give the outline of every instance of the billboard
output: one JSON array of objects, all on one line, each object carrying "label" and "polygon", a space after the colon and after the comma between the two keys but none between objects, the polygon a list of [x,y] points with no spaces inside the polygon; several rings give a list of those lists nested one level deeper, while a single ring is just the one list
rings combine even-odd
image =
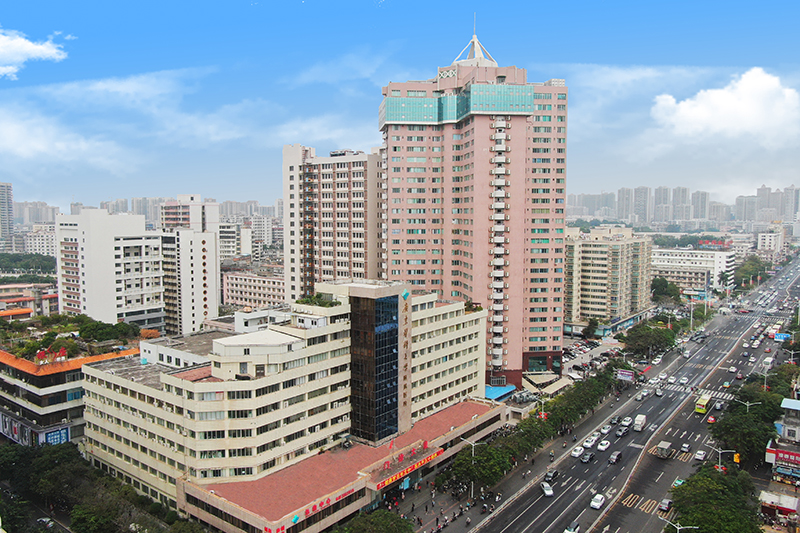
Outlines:
[{"label": "billboard", "polygon": [[791,335],[786,333],[777,333],[773,336],[776,341],[783,341],[791,339]]},{"label": "billboard", "polygon": [[616,379],[622,381],[635,382],[635,375],[634,371],[630,370],[620,369],[616,369]]}]

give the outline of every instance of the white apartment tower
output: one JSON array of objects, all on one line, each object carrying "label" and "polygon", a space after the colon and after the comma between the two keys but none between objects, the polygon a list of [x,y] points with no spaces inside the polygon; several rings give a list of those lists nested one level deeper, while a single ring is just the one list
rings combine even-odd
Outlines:
[{"label": "white apartment tower", "polygon": [[202,232],[210,231],[217,232],[220,221],[220,213],[219,204],[215,202],[203,202],[201,195],[190,194],[178,195],[176,200],[166,202],[160,206],[161,214],[161,229],[167,231],[177,228],[187,228]]},{"label": "white apartment tower", "polygon": [[377,180],[380,155],[348,150],[335,151],[326,157],[317,157],[314,148],[295,144],[283,146],[284,239],[285,286],[287,303],[314,293],[314,282],[348,279],[377,279],[382,277],[379,270],[378,253],[386,251],[379,249],[375,238],[380,217],[380,201]]},{"label": "white apartment tower", "polygon": [[60,313],[68,314],[84,314],[101,321],[112,324],[122,320],[144,328],[164,329],[163,279],[161,238],[160,234],[145,232],[145,217],[141,215],[111,215],[104,209],[84,210],[80,215],[58,215],[56,222],[57,264]]}]

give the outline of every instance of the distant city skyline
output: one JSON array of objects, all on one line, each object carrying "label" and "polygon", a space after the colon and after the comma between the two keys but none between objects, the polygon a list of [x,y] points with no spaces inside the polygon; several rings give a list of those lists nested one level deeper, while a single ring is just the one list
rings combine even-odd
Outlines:
[{"label": "distant city skyline", "polygon": [[[24,3],[5,5],[0,36],[0,181],[14,183],[17,201],[44,201],[65,211],[72,200],[91,205],[118,198],[171,196],[198,189],[212,198],[270,203],[281,196],[281,147],[288,142],[316,147],[319,154],[346,148],[368,152],[382,142],[375,117],[386,80],[427,79],[437,66],[448,64],[473,31],[473,16],[477,14],[477,34],[499,63],[528,69],[530,79],[564,78],[571,91],[568,193],[597,193],[641,186],[697,187],[709,192],[711,200],[731,204],[756,183],[779,189],[800,184],[800,93],[800,70],[796,66],[797,35],[793,27],[800,5],[781,5],[781,14],[683,2],[667,10],[647,5],[633,13],[583,1],[547,5],[512,3],[513,18],[500,24],[483,3],[430,3],[383,0],[342,5],[309,0],[271,4],[233,1],[222,5],[205,2],[158,4],[149,0],[129,5],[76,2],[68,4],[46,0],[33,9]],[[385,24],[416,10],[427,14],[419,29],[434,29],[423,47],[410,32],[387,33]],[[292,20],[303,21],[303,39],[299,38]],[[531,28],[538,35],[535,46],[529,42]],[[358,31],[340,32],[342,25],[357,27]],[[543,20],[560,20],[561,24],[537,24]]]}]

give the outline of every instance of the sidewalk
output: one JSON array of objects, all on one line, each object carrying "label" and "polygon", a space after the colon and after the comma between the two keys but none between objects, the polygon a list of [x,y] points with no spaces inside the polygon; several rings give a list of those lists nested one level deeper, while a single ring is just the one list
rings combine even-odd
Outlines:
[{"label": "sidewalk", "polygon": [[[539,483],[549,467],[558,468],[562,461],[569,458],[570,451],[578,444],[573,443],[570,436],[565,439],[560,437],[548,443],[535,454],[528,456],[527,461],[520,461],[496,486],[486,489],[503,495],[499,501],[480,501],[480,487],[475,486],[475,504],[467,511],[468,494],[459,500],[454,498],[449,494],[443,494],[438,491],[432,493],[430,486],[436,474],[423,477],[421,490],[407,490],[396,511],[415,521],[415,531],[422,532],[436,531],[438,523],[444,524],[444,516],[449,520],[447,531],[457,533],[485,528],[491,522],[493,514],[480,514],[482,504],[494,505],[496,510],[507,501],[525,488]],[[577,438],[577,443],[581,442],[598,426],[611,417],[613,411],[608,407],[610,399],[606,399],[588,415],[576,424],[573,433]],[[465,508],[464,514],[453,520],[454,512]],[[549,460],[550,449],[554,451],[556,459],[552,464]],[[471,523],[466,525],[466,517],[471,518]],[[521,477],[528,471],[532,472],[529,476]],[[567,440],[567,446],[563,447],[563,440]]]}]

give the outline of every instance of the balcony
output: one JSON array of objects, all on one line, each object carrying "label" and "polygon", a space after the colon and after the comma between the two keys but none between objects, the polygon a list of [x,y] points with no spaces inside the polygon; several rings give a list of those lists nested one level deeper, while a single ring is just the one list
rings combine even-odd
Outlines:
[{"label": "balcony", "polygon": [[503,225],[495,225],[490,228],[490,231],[497,233],[503,233],[506,231],[506,227]]},{"label": "balcony", "polygon": [[495,247],[492,251],[492,253],[496,255],[501,255],[506,253],[505,249],[501,247]]},{"label": "balcony", "polygon": [[508,123],[506,120],[502,119],[503,120],[496,120],[491,123],[491,127],[494,129],[501,128],[506,128],[508,127]]},{"label": "balcony", "polygon": [[492,214],[494,215],[490,215],[489,219],[495,221],[507,220],[508,219],[508,215],[502,214]]},{"label": "balcony", "polygon": [[504,298],[504,294],[502,293],[492,293],[491,298],[493,300],[503,300]]},{"label": "balcony", "polygon": [[503,202],[496,202],[491,204],[491,208],[494,209],[504,209],[506,208],[506,204]]},{"label": "balcony", "polygon": [[501,348],[492,348],[491,351],[492,357],[493,355],[493,360],[497,358],[501,358],[503,354],[503,349]]},{"label": "balcony", "polygon": [[512,151],[510,147],[506,145],[495,145],[490,147],[490,151],[495,152],[507,152]]},{"label": "balcony", "polygon": [[491,342],[492,344],[497,345],[502,345],[504,342],[504,340],[502,336],[494,336],[496,337],[492,337]]},{"label": "balcony", "polygon": [[490,174],[495,175],[506,175],[511,173],[509,172],[508,172],[506,168],[500,167],[502,168],[495,168],[490,170]]},{"label": "balcony", "polygon": [[497,237],[493,237],[490,239],[490,243],[499,244],[504,244],[506,240],[504,237],[500,236],[495,236]]},{"label": "balcony", "polygon": [[494,326],[491,328],[491,332],[494,333],[502,334],[504,331],[504,327],[502,326]]},{"label": "balcony", "polygon": [[506,277],[505,276],[505,272],[502,270],[491,271],[491,277],[500,278]]},{"label": "balcony", "polygon": [[497,164],[510,162],[509,158],[504,155],[497,155],[499,156],[495,156],[490,159],[491,163]]},{"label": "balcony", "polygon": [[496,179],[490,181],[490,185],[497,187],[500,187],[509,185],[511,183],[507,180],[503,179]]},{"label": "balcony", "polygon": [[495,281],[490,284],[490,288],[497,289],[501,289],[505,288],[505,286],[504,282],[500,281]]},{"label": "balcony", "polygon": [[504,132],[502,133],[496,133],[490,136],[491,141],[492,140],[509,140],[511,139],[510,135]]},{"label": "balcony", "polygon": [[[490,306],[492,311],[503,311],[504,309],[504,305],[502,304],[493,304]],[[493,315],[491,318],[492,321],[502,321],[503,318],[502,315]],[[493,319],[497,318],[500,320],[495,320]]]},{"label": "balcony", "polygon": [[500,190],[498,191],[494,191],[490,193],[490,197],[493,198],[504,198],[506,197],[506,193],[504,191]]},{"label": "balcony", "polygon": [[494,266],[504,266],[505,264],[505,260],[501,258],[497,258],[499,259],[494,259],[491,261],[491,265]]}]

